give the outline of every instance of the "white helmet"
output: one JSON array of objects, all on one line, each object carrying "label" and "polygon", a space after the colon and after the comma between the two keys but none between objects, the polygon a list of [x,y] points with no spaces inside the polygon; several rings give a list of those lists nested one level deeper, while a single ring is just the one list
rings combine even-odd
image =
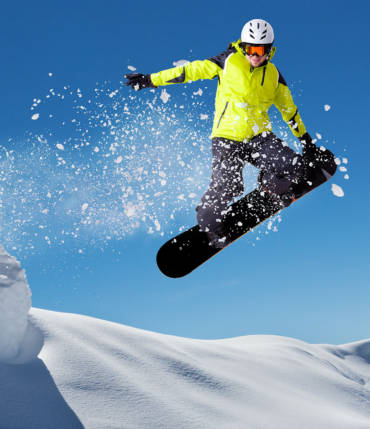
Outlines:
[{"label": "white helmet", "polygon": [[241,37],[241,41],[244,43],[258,45],[258,44],[263,45],[268,44],[272,45],[274,41],[274,34],[272,26],[266,21],[261,19],[254,19],[247,22],[244,26],[242,30]]}]

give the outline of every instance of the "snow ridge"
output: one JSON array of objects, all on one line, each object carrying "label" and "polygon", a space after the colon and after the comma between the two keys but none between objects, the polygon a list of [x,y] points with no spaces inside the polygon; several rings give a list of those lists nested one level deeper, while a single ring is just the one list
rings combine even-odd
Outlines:
[{"label": "snow ridge", "polygon": [[196,340],[155,333],[84,316],[52,312],[33,308],[29,311],[31,303],[30,293],[25,274],[18,262],[0,247],[0,429],[136,429],[140,428],[163,429],[175,428],[188,429],[277,429],[368,429],[370,425],[370,339],[340,346],[310,344],[291,338],[263,335],[247,336],[221,340]]},{"label": "snow ridge", "polygon": [[[222,340],[196,340],[149,332],[84,316],[58,313],[33,308],[30,313],[34,326],[42,332],[45,342],[37,361],[24,366],[22,379],[13,375],[11,380],[5,378],[9,385],[16,383],[29,386],[31,379],[37,386],[38,396],[45,396],[45,392],[51,389],[49,393],[57,405],[51,414],[43,414],[45,425],[31,426],[28,421],[37,420],[33,413],[19,426],[13,425],[9,411],[4,412],[3,408],[12,409],[12,393],[5,393],[0,385],[0,396],[6,400],[0,406],[0,411],[7,429],[50,427],[50,420],[54,429],[65,428],[66,419],[70,428],[102,429],[166,428],[199,429],[210,428],[231,429],[283,428],[324,429],[368,429],[370,425],[370,340],[338,346],[309,344],[295,339],[268,335],[247,336]],[[18,411],[22,412],[24,404],[16,402]],[[53,406],[46,399],[46,409]],[[33,404],[36,414],[39,406]]]},{"label": "snow ridge", "polygon": [[14,358],[20,351],[21,344],[25,335],[28,323],[28,313],[31,306],[31,293],[26,278],[24,270],[20,268],[20,263],[6,252],[2,246],[0,246],[0,340],[0,362],[4,362]]}]

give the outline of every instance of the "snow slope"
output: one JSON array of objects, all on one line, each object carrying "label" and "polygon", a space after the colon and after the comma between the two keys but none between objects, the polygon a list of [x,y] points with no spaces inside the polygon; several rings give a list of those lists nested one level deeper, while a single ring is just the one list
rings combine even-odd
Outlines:
[{"label": "snow slope", "polygon": [[[195,340],[149,332],[84,316],[59,313],[32,308],[29,313],[30,293],[24,274],[18,263],[1,249],[0,256],[0,278],[6,286],[0,286],[1,317],[0,324],[0,429],[155,429],[209,429],[363,429],[370,429],[370,340],[340,346],[314,345],[293,339],[275,336],[249,336],[220,340]],[[10,311],[4,311],[8,303]]]},{"label": "snow slope", "polygon": [[180,338],[145,331],[83,316],[32,309],[29,317],[34,339],[21,347],[29,350],[29,343],[36,340],[41,344],[35,332],[42,336],[44,343],[38,357],[23,365],[0,364],[0,429],[94,428],[98,429],[161,428],[288,428],[357,429],[370,427],[370,340],[341,346],[312,345],[294,339],[272,336],[250,336],[215,341]]}]

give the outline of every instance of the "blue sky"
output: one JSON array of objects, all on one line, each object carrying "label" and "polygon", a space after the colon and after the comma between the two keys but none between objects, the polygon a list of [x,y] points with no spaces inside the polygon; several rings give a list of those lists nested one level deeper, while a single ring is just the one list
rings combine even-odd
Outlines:
[{"label": "blue sky", "polygon": [[[370,7],[366,1],[335,2],[335,12],[331,2],[278,2],[218,4],[209,1],[178,4],[171,2],[47,2],[35,1],[4,5],[1,17],[1,140],[1,244],[19,259],[26,270],[33,293],[33,306],[54,310],[81,313],[164,333],[200,338],[219,338],[250,334],[277,334],[315,342],[341,343],[369,337],[370,255],[368,163],[370,153],[368,132],[369,58],[366,51],[370,38],[366,30]],[[182,225],[191,226],[195,221],[193,208],[208,182],[210,133],[215,82],[196,82],[191,85],[166,88],[170,98],[166,105],[158,98],[160,91],[133,94],[121,84],[129,65],[146,74],[173,66],[173,61],[201,59],[215,55],[239,37],[243,23],[256,16],[268,20],[275,29],[277,52],[273,60],[287,80],[309,133],[322,135],[321,143],[333,150],[340,159],[347,158],[348,180],[339,171],[332,181],[343,188],[344,198],[334,196],[329,183],[292,206],[275,222],[279,231],[266,234],[266,225],[228,248],[217,257],[184,279],[166,279],[155,267],[155,253],[162,243]],[[141,191],[146,194],[145,218],[138,227],[127,221],[128,200]],[[252,187],[256,172],[247,168],[245,181]],[[114,128],[101,124],[116,115],[120,120]],[[166,177],[151,183],[151,174],[159,174],[165,166]],[[115,137],[126,142],[112,150]],[[276,131],[287,130],[276,117]],[[145,168],[148,174],[136,175],[137,168]],[[178,200],[180,192],[193,197]],[[185,169],[177,166],[179,153]],[[161,231],[155,231],[155,220],[161,224]],[[208,114],[208,120],[199,120],[201,114]],[[155,99],[154,111],[147,107]],[[202,97],[193,93],[203,89]]]}]

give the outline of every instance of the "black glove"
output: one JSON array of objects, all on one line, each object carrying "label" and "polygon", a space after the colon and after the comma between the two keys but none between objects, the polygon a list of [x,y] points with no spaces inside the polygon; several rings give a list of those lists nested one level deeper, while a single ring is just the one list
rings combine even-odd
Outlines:
[{"label": "black glove", "polygon": [[141,89],[150,87],[151,88],[156,88],[156,86],[154,86],[152,82],[149,74],[145,75],[138,73],[132,73],[130,74],[126,74],[124,77],[128,79],[128,82],[126,82],[126,86],[130,86],[134,89],[137,90],[141,90]]},{"label": "black glove", "polygon": [[335,174],[337,167],[334,154],[329,150],[323,147],[320,148],[313,143],[312,139],[308,133],[306,133],[302,136],[299,139],[302,145],[302,155],[304,164],[306,165],[307,171],[320,167],[321,170],[325,170],[327,174],[331,176]]},{"label": "black glove", "polygon": [[299,137],[299,139],[302,145],[302,152],[303,160],[309,165],[310,163],[314,164],[316,160],[318,147],[313,143],[311,136],[306,132],[303,136]]}]

